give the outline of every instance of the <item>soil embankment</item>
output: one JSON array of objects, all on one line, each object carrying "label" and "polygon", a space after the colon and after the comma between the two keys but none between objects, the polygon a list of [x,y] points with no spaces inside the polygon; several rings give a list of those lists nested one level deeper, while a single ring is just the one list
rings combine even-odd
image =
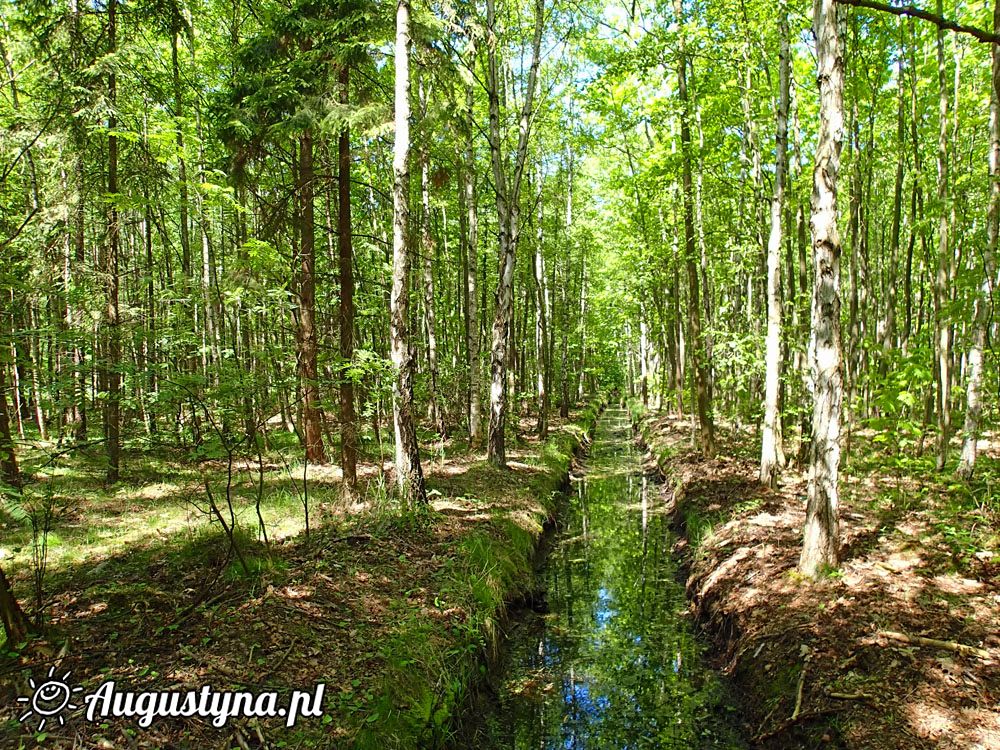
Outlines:
[{"label": "soil embankment", "polygon": [[[807,482],[802,474],[787,470],[777,492],[759,485],[752,437],[734,431],[724,432],[720,457],[706,461],[691,448],[688,421],[634,413],[638,433],[647,450],[648,468],[661,476],[681,538],[676,548],[687,568],[686,592],[696,619],[714,642],[716,659],[743,693],[747,734],[758,748],[836,747],[850,749],[952,748],[966,750],[995,750],[1000,747],[1000,563],[988,539],[955,533],[991,509],[962,502],[958,488],[901,471],[888,476],[877,461],[858,460],[842,480],[841,530],[843,543],[840,568],[819,582],[806,582],[796,574]],[[981,525],[997,528],[994,516]]]}]

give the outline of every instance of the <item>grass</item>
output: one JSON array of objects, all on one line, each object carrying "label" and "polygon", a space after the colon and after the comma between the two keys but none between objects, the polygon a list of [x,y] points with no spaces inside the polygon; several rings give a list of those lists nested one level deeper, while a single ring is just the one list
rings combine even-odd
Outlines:
[{"label": "grass", "polygon": [[[363,484],[361,514],[344,516],[339,477],[327,469],[309,468],[313,535],[306,540],[300,495],[301,469],[272,452],[260,502],[271,540],[286,536],[283,544],[266,546],[257,536],[255,464],[244,466],[233,481],[236,540],[246,566],[229,553],[229,542],[207,511],[200,469],[185,462],[185,454],[129,454],[127,482],[106,490],[99,455],[88,453],[49,469],[27,488],[28,502],[51,503],[54,511],[49,543],[48,609],[59,623],[49,637],[93,645],[72,651],[74,674],[89,683],[110,669],[123,684],[145,683],[154,674],[192,675],[204,671],[269,681],[278,688],[324,680],[330,689],[324,723],[281,734],[281,742],[329,746],[332,737],[347,738],[356,748],[430,748],[446,741],[452,722],[500,640],[507,604],[533,583],[533,553],[568,473],[575,452],[595,427],[598,407],[578,412],[572,424],[554,424],[550,439],[540,445],[530,440],[512,449],[513,469],[501,472],[456,442],[446,445],[447,464],[427,455],[432,506],[404,511],[378,473]],[[23,595],[30,579],[32,535],[29,527],[12,525],[3,542],[4,565]],[[216,502],[225,504],[225,463],[209,462]],[[120,666],[97,646],[104,642],[137,657]],[[149,740],[170,744],[189,728],[168,729],[175,734]],[[207,645],[209,653],[184,650],[193,640]],[[196,733],[183,739],[195,747],[201,741]],[[276,659],[282,671],[267,672]]]},{"label": "grass", "polygon": [[[165,537],[183,536],[217,525],[208,508],[201,473],[179,458],[168,459],[145,453],[140,457],[133,456],[129,471],[129,481],[106,490],[92,459],[85,457],[74,464],[61,466],[36,476],[19,502],[27,510],[40,512],[48,504],[52,510],[52,523],[48,538],[48,565],[51,572],[110,557]],[[269,538],[276,539],[297,535],[306,527],[301,494],[301,465],[271,470],[265,474],[261,508]],[[29,523],[8,524],[0,548],[0,557],[10,572],[16,573],[31,565],[32,530]],[[234,510],[238,525],[252,529],[258,528],[255,506],[257,497],[256,468],[251,466],[235,474],[233,490]],[[311,513],[340,500],[340,485],[323,478],[309,480]],[[225,503],[225,466],[212,464],[212,490],[218,502]]]},{"label": "grass", "polygon": [[379,748],[427,748],[440,746],[448,737],[451,723],[471,689],[485,669],[484,656],[495,655],[508,602],[524,593],[533,582],[533,557],[546,518],[552,515],[558,490],[564,485],[574,454],[593,432],[600,411],[598,405],[585,409],[572,424],[550,437],[541,447],[536,461],[539,469],[527,486],[520,486],[515,492],[540,502],[530,512],[496,493],[496,484],[489,481],[495,470],[484,463],[471,468],[468,485],[475,503],[481,505],[499,500],[506,502],[489,510],[488,521],[455,539],[448,549],[448,560],[435,576],[435,606],[441,613],[458,609],[463,615],[446,629],[418,609],[401,609],[395,634],[382,646],[381,653],[389,667],[353,742],[359,750]]}]

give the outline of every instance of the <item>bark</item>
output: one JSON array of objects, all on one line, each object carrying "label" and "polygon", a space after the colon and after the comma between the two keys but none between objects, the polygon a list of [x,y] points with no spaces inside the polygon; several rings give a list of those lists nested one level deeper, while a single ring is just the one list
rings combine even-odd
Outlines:
[{"label": "bark", "polygon": [[648,363],[649,361],[649,346],[648,325],[646,321],[645,305],[640,305],[640,317],[639,322],[640,326],[639,347],[640,396],[643,406],[648,408],[649,404],[649,380],[650,376]]},{"label": "bark", "polygon": [[569,322],[570,314],[569,309],[570,261],[571,256],[567,253],[567,257],[562,265],[563,277],[561,285],[560,303],[559,307],[561,311],[560,318],[563,324],[559,327],[561,332],[560,345],[560,417],[565,419],[569,417]]},{"label": "bark", "polygon": [[539,173],[537,209],[536,246],[534,264],[536,318],[536,334],[535,338],[538,411],[537,430],[539,437],[543,439],[548,436],[549,393],[547,389],[549,356],[548,349],[549,334],[547,309],[549,305],[549,292],[547,287],[543,246],[543,218],[542,177]]},{"label": "bark", "polygon": [[779,57],[779,98],[777,114],[775,179],[771,210],[771,223],[767,255],[767,312],[765,402],[759,479],[762,484],[773,487],[777,485],[778,474],[783,462],[782,433],[779,406],[780,380],[782,367],[781,334],[782,305],[780,283],[780,269],[782,234],[782,221],[787,163],[787,127],[789,96],[790,45],[786,6],[782,1],[779,13],[780,52]]},{"label": "bark", "polygon": [[[690,346],[698,424],[698,446],[704,457],[713,457],[716,450],[708,369],[701,316],[699,269],[699,259],[696,249],[694,221],[692,164],[692,148],[690,126],[690,106],[687,88],[687,76],[688,58],[682,33],[679,43],[678,66],[678,94],[681,104],[682,183],[684,220],[685,262],[688,279],[688,313]],[[681,0],[674,0],[675,17],[679,23],[683,21],[683,9]]]},{"label": "bark", "polygon": [[2,568],[0,568],[0,619],[2,623],[7,645],[12,647],[24,642],[29,631],[29,622],[17,601]]},{"label": "bark", "polygon": [[[567,173],[565,223],[567,242],[566,257],[564,265],[564,280],[562,286],[562,308],[560,387],[560,418],[569,418],[570,403],[569,356],[570,301],[569,294],[573,249],[574,245],[572,231],[574,219],[573,204],[575,174],[573,152],[571,146],[567,141],[566,148],[566,175]],[[631,167],[631,154],[626,145],[626,151],[629,156]],[[632,170],[633,177],[635,173],[633,165]]]},{"label": "bark", "polygon": [[410,0],[397,0],[396,16],[394,113],[395,125],[393,161],[393,267],[390,303],[390,351],[395,374],[393,385],[393,402],[396,485],[400,494],[411,502],[427,502],[413,414],[414,388],[414,361],[409,335],[409,280],[411,261],[409,244],[409,162],[410,140],[409,129],[410,107],[409,54],[410,42]]},{"label": "bark", "polygon": [[[813,386],[811,360],[811,332],[810,313],[811,303],[808,295],[807,226],[804,204],[799,204],[797,211],[798,245],[798,274],[800,294],[800,338],[806,349],[800,354],[799,367],[803,391],[812,398]],[[798,452],[798,464],[803,465],[811,454],[811,414],[803,408],[800,425],[800,442]]]},{"label": "bark", "polygon": [[[351,209],[351,155],[350,130],[346,125],[339,135],[338,157],[338,240],[340,299],[339,341],[341,359],[345,366],[349,366],[354,357],[354,325],[355,317],[353,255]],[[352,489],[357,480],[357,419],[354,400],[354,382],[347,372],[343,372],[340,381],[340,413],[341,453],[344,481]],[[341,103],[346,106],[349,100],[350,69],[345,63],[339,70],[340,95]]]},{"label": "bark", "polygon": [[[433,263],[436,247],[431,228],[431,212],[429,192],[429,159],[426,149],[422,148],[419,153],[421,180],[421,260],[423,285],[424,321],[427,338],[427,359],[430,382],[429,395],[429,416],[435,430],[443,437],[445,433],[445,428],[438,390],[438,374],[437,323],[435,313],[435,301]],[[421,118],[426,121],[426,95],[422,81],[419,85],[419,97],[421,105]]]},{"label": "bark", "polygon": [[[85,177],[82,138],[78,136],[77,146],[80,152],[75,159],[76,204],[74,208],[73,249],[73,261],[76,268],[82,268],[85,258],[85,210],[84,191]],[[74,391],[74,404],[76,429],[74,437],[81,442],[86,440],[88,435],[87,378],[83,365],[84,359],[83,345],[78,334],[73,347],[73,368],[75,376]],[[77,306],[70,313],[70,323],[82,323],[84,319],[84,311]],[[71,299],[72,295],[67,295],[67,301]]]},{"label": "bark", "polygon": [[[149,201],[147,196],[147,206],[144,212],[143,226],[146,273],[146,338],[143,343],[145,350],[146,374],[146,384],[148,395],[148,401],[151,406],[157,390],[157,380],[156,376],[158,360],[156,349],[157,335],[155,293],[154,281],[156,272],[153,255],[152,224],[152,215],[149,209]],[[148,408],[147,422],[150,435],[155,435],[157,431],[156,414]]]},{"label": "bark", "polygon": [[299,216],[299,298],[298,365],[300,385],[302,393],[302,419],[306,462],[322,464],[326,462],[322,428],[323,421],[318,380],[317,354],[318,350],[315,316],[315,231],[314,198],[313,137],[311,129],[306,129],[300,137],[298,184]]},{"label": "bark", "polygon": [[497,209],[500,258],[500,272],[495,298],[495,316],[491,333],[491,364],[490,419],[488,441],[488,460],[495,466],[506,467],[505,431],[508,406],[507,402],[508,342],[510,338],[513,302],[513,284],[519,229],[519,203],[538,76],[544,20],[544,0],[535,0],[535,18],[531,61],[519,123],[519,133],[512,174],[508,175],[506,157],[503,153],[500,118],[500,65],[497,42],[495,1],[487,0],[487,24],[490,37],[488,51],[489,138]]},{"label": "bark", "polygon": [[[120,228],[117,204],[118,184],[118,140],[116,135],[117,121],[115,110],[117,89],[116,74],[113,67],[108,77],[110,113],[108,124],[108,193],[110,197],[107,216],[108,242],[104,271],[107,292],[105,317],[106,339],[106,352],[102,365],[107,394],[104,411],[107,467],[106,478],[108,484],[118,482],[120,475],[120,451],[121,447],[120,420],[121,377],[120,372],[121,351],[119,317],[119,262]],[[116,16],[117,0],[111,0],[108,4],[108,37],[109,53],[114,55],[116,51],[117,20]]]},{"label": "bark", "polygon": [[[210,365],[220,362],[221,358],[224,319],[219,302],[221,298],[216,271],[215,249],[210,236],[210,223],[203,193],[199,190],[196,194],[201,238],[201,287],[204,322],[203,341],[203,362],[207,382],[218,384],[220,370]],[[202,185],[207,181],[205,147],[206,140],[203,128],[200,99],[196,98],[193,107],[198,148],[198,180]],[[195,34],[194,26],[190,25],[188,29],[190,48],[190,65],[197,70]],[[310,149],[308,169],[312,170],[312,153]],[[308,189],[312,190],[311,175]],[[307,39],[305,44],[312,44]]]},{"label": "bark", "polygon": [[[943,469],[947,461],[951,429],[950,389],[951,374],[950,353],[951,347],[949,322],[947,318],[951,256],[949,240],[949,213],[947,204],[949,200],[948,125],[948,95],[947,72],[944,48],[944,30],[939,27],[937,34],[937,58],[939,93],[939,133],[937,157],[938,261],[934,285],[934,339],[937,389],[936,396],[937,427],[936,466],[939,471]],[[942,0],[938,0],[938,13],[942,11]]]},{"label": "bark", "polygon": [[587,360],[587,287],[588,281],[586,259],[586,249],[581,247],[581,277],[579,300],[580,347],[577,378],[577,399],[582,402],[585,395],[585,383]]},{"label": "bark", "polygon": [[[966,479],[971,478],[975,467],[982,405],[983,369],[983,354],[987,344],[989,321],[989,308],[997,281],[997,268],[996,257],[998,238],[1000,231],[1000,47],[994,45],[991,50],[992,64],[989,128],[989,164],[990,190],[987,220],[987,239],[983,254],[984,268],[984,278],[975,300],[972,341],[968,357],[968,377],[966,397],[966,410],[962,452],[957,471],[959,476]],[[1000,35],[1000,0],[994,2],[993,20],[994,31]]]},{"label": "bark", "polygon": [[916,220],[916,216],[922,216],[924,203],[921,182],[922,163],[918,132],[918,114],[916,46],[911,25],[911,43],[909,47],[910,91],[910,130],[913,161],[913,175],[910,202],[910,212],[911,220],[904,279],[905,322],[901,342],[901,348],[904,354],[908,353],[911,335],[914,329],[913,320],[913,261],[918,232],[922,247],[926,241],[923,231],[923,223]]},{"label": "bark", "polygon": [[191,271],[189,204],[183,129],[183,97],[180,78],[178,39],[181,22],[179,12],[175,18],[171,36],[171,53],[175,127],[175,137],[178,156],[179,220],[179,229],[183,278],[185,284],[190,277]]},{"label": "bark", "polygon": [[837,565],[839,540],[838,491],[840,419],[843,391],[840,322],[840,264],[841,246],[837,226],[837,183],[843,134],[843,60],[840,44],[835,0],[814,0],[814,19],[820,99],[820,119],[813,179],[811,228],[813,239],[814,278],[810,354],[812,363],[813,405],[811,464],[803,545],[798,568],[803,575],[815,577],[826,567]]},{"label": "bark", "polygon": [[31,374],[31,386],[36,425],[38,429],[40,438],[43,442],[48,440],[48,433],[47,420],[42,396],[41,371],[43,361],[38,331],[38,313],[30,303],[27,308],[27,314],[30,333],[28,337],[28,356]]},{"label": "bark", "polygon": [[[473,109],[473,90],[470,83],[466,89],[467,126],[465,156],[464,186],[467,215],[466,225],[468,258],[467,263],[467,332],[468,340],[467,344],[469,375],[468,413],[470,445],[476,446],[480,443],[482,426],[481,403],[480,322],[477,287],[478,283],[478,214],[476,192],[476,175]],[[476,59],[473,51],[470,60]]]},{"label": "bark", "polygon": [[15,487],[21,487],[21,478],[14,441],[11,431],[6,381],[6,356],[4,356],[5,347],[0,347],[0,475],[5,483]]},{"label": "bark", "polygon": [[[890,254],[888,274],[886,310],[882,335],[883,358],[881,372],[885,373],[887,355],[895,345],[896,334],[897,276],[897,267],[899,260],[902,217],[902,197],[905,172],[905,106],[903,65],[904,55],[900,53],[897,68],[897,159],[893,197],[893,211],[890,235]],[[902,51],[903,45],[902,24],[900,24],[899,44]]]}]

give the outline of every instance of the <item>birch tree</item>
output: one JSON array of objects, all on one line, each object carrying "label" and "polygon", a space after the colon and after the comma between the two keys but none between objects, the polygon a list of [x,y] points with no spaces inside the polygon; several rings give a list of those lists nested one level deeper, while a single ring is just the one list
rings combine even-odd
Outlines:
[{"label": "birch tree", "polygon": [[[1000,45],[992,44],[991,49],[991,78],[989,120],[989,196],[986,244],[983,250],[983,281],[975,298],[972,340],[968,357],[968,378],[966,394],[966,408],[962,452],[957,471],[960,477],[968,479],[974,474],[982,408],[983,370],[983,353],[987,345],[990,309],[997,282],[996,254],[1000,224]],[[993,11],[993,32],[1000,36],[1000,0],[996,0]]]},{"label": "birch tree", "polygon": [[513,301],[514,272],[520,231],[520,197],[536,93],[544,19],[544,0],[535,0],[534,11],[535,17],[531,59],[518,126],[518,138],[512,166],[508,169],[508,156],[504,153],[501,125],[501,65],[496,20],[495,0],[487,0],[487,33],[489,121],[488,135],[498,218],[500,272],[495,297],[495,315],[491,331],[490,400],[490,416],[488,440],[488,460],[495,466],[506,467],[505,433],[507,414],[507,363]]},{"label": "birch tree", "polygon": [[410,75],[409,71],[410,29],[410,0],[397,0],[395,47],[395,81],[394,94],[395,126],[393,160],[393,254],[390,308],[390,339],[391,359],[394,369],[393,392],[393,415],[395,439],[395,466],[397,491],[412,502],[426,502],[426,495],[413,413],[414,399],[414,359],[409,333],[409,281],[411,265],[409,230]]},{"label": "birch tree", "polygon": [[778,473],[784,462],[779,404],[780,380],[782,368],[781,345],[781,329],[782,309],[780,271],[784,197],[787,168],[787,145],[790,69],[789,34],[786,3],[781,1],[779,11],[779,95],[775,144],[776,158],[773,196],[771,203],[771,223],[767,249],[767,322],[765,364],[766,370],[764,416],[759,477],[761,483],[773,487],[777,484]]},{"label": "birch tree", "polygon": [[814,165],[811,220],[814,276],[811,317],[812,322],[810,351],[813,386],[812,434],[807,507],[803,544],[798,567],[803,575],[814,577],[838,561],[839,529],[838,506],[839,502],[840,424],[843,389],[840,320],[840,267],[841,245],[837,225],[837,184],[843,135],[843,59],[839,35],[837,6],[834,0],[813,0],[813,30],[816,41],[817,70],[820,95],[819,128]]}]

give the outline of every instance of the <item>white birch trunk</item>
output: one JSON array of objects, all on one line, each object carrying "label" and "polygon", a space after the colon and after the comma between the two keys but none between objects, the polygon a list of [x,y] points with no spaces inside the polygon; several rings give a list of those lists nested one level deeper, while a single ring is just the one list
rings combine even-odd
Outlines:
[{"label": "white birch trunk", "polygon": [[837,183],[843,134],[843,59],[840,46],[836,4],[833,0],[814,0],[814,18],[820,98],[820,120],[813,179],[811,228],[813,237],[814,283],[812,303],[812,330],[810,351],[814,389],[811,455],[807,511],[799,570],[806,576],[817,576],[825,567],[837,565],[839,544],[838,491],[840,419],[843,390],[840,323],[840,264],[841,246],[837,226]]}]

